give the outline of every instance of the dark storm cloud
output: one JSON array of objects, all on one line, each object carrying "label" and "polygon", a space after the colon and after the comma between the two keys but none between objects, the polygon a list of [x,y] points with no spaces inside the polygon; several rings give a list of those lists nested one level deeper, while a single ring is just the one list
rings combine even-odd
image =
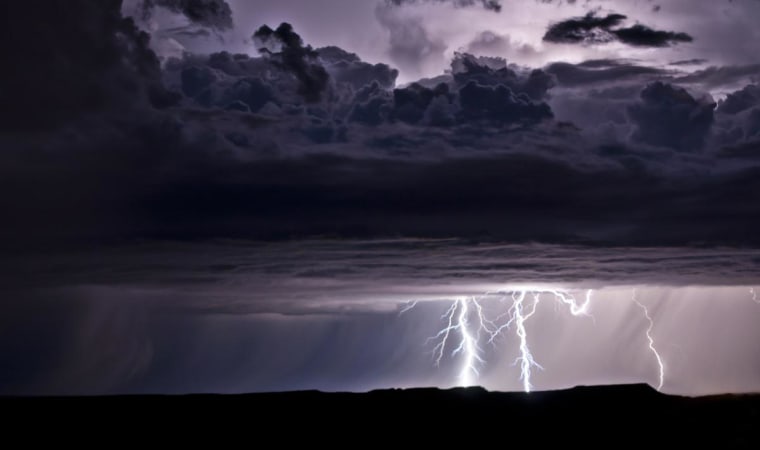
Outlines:
[{"label": "dark storm cloud", "polygon": [[568,44],[603,44],[616,41],[632,46],[643,47],[666,47],[677,43],[690,42],[694,39],[687,33],[657,30],[641,24],[636,24],[630,27],[620,27],[628,17],[620,14],[612,13],[605,16],[599,16],[593,11],[582,17],[575,17],[550,25],[542,40],[549,42]]},{"label": "dark storm cloud", "polygon": [[615,39],[610,29],[622,24],[628,17],[620,14],[610,14],[606,16],[597,16],[595,12],[590,12],[586,16],[573,18],[553,24],[548,28],[543,39],[548,42],[577,44],[575,43],[588,44],[597,44],[610,42]]},{"label": "dark storm cloud", "polygon": [[745,158],[751,160],[758,160],[760,154],[757,150],[760,143],[760,86],[753,84],[730,94],[720,101],[716,110],[715,141],[725,147],[720,150],[720,156],[732,158]]},{"label": "dark storm cloud", "polygon": [[210,28],[222,31],[231,29],[233,26],[232,11],[228,3],[224,0],[143,0],[142,5],[143,18],[149,18],[156,7],[161,7],[178,14],[181,14],[193,23]]},{"label": "dark storm cloud", "polygon": [[545,99],[547,93],[555,84],[555,78],[550,74],[540,69],[529,70],[515,66],[509,67],[505,59],[490,57],[478,57],[465,53],[456,53],[451,64],[451,72],[455,81],[458,85],[463,86],[470,82],[488,86],[497,86],[501,85],[506,87],[516,94],[525,94],[530,98],[537,101]]},{"label": "dark storm cloud", "polygon": [[490,86],[478,84],[474,81],[468,81],[460,91],[460,102],[464,117],[468,120],[480,120],[485,119],[491,121],[505,123],[512,123],[522,121],[531,121],[536,122],[553,117],[551,110],[547,104],[536,104],[525,94],[515,94],[512,90],[503,85]]},{"label": "dark storm cloud", "polygon": [[[174,59],[167,62],[165,74],[168,81],[201,106],[226,108],[251,112],[260,112],[277,115],[284,111],[277,108],[285,107],[292,112],[297,111],[303,101],[315,102],[326,97],[337,108],[334,113],[340,116],[345,115],[356,92],[375,83],[384,91],[394,87],[398,71],[385,64],[370,64],[362,61],[355,55],[336,47],[327,47],[315,50],[308,46],[303,46],[299,39],[288,49],[281,48],[279,40],[266,39],[275,51],[264,49],[265,58],[250,57],[244,54],[216,53],[206,56],[187,56],[182,59]],[[287,24],[278,29],[290,28]]]},{"label": "dark storm cloud", "polygon": [[673,32],[669,31],[655,30],[641,24],[637,24],[627,28],[622,28],[612,31],[619,41],[632,46],[647,47],[665,47],[677,43],[688,42],[692,42],[693,38],[689,35],[683,32]]},{"label": "dark storm cloud", "polygon": [[[600,60],[535,70],[506,64],[503,59],[456,55],[450,73],[433,83],[395,87],[396,71],[387,65],[364,63],[360,57],[335,47],[311,49],[289,25],[260,29],[256,35],[264,55],[217,53],[169,59],[163,68],[147,45],[148,37],[119,15],[118,2],[103,2],[98,10],[73,1],[64,15],[40,16],[33,7],[15,7],[21,12],[50,22],[50,34],[61,33],[59,49],[44,52],[51,37],[42,31],[41,40],[19,41],[15,53],[42,55],[71,69],[50,74],[36,58],[26,57],[32,71],[17,80],[2,113],[16,134],[3,134],[2,205],[7,214],[3,245],[18,247],[140,237],[193,238],[203,237],[382,236],[386,235],[463,236],[524,240],[663,243],[700,241],[754,243],[759,219],[752,208],[758,189],[755,165],[730,165],[713,172],[721,145],[742,146],[756,138],[756,122],[752,107],[731,115],[728,108],[713,114],[709,101],[674,84],[651,84],[663,73],[624,61]],[[99,103],[79,102],[88,89],[98,95]],[[97,52],[102,45],[109,49],[107,59]],[[96,30],[99,40],[85,30]]]},{"label": "dark storm cloud", "polygon": [[300,83],[299,93],[309,102],[319,101],[328,84],[329,75],[322,65],[317,62],[318,53],[308,45],[304,46],[302,39],[293,29],[290,24],[283,23],[275,31],[264,25],[254,33],[253,38],[260,46],[259,50],[270,58],[274,64],[292,72]]},{"label": "dark storm cloud", "polygon": [[740,113],[756,106],[760,106],[760,86],[756,85],[748,85],[742,89],[732,93],[718,103],[717,112],[727,114],[734,115]]},{"label": "dark storm cloud", "polygon": [[394,88],[399,71],[383,63],[372,64],[364,62],[355,54],[343,50],[338,47],[331,46],[317,49],[317,53],[335,82],[349,84],[355,91],[369,85],[373,82],[377,82],[379,86],[385,89],[389,89]]},{"label": "dark storm cloud", "polygon": [[713,123],[715,104],[711,98],[696,99],[684,89],[660,82],[656,82],[647,86],[641,93],[641,103],[635,104],[629,107],[629,114],[637,128],[633,136],[635,140],[654,145],[660,145],[681,150],[694,151],[701,149]]},{"label": "dark storm cloud", "polygon": [[410,4],[429,3],[446,3],[454,5],[456,7],[471,7],[478,6],[494,12],[501,12],[502,9],[501,0],[385,0],[387,4],[395,6],[401,6]]},{"label": "dark storm cloud", "polygon": [[[20,69],[3,73],[3,88],[0,92],[0,129],[12,131],[49,128],[85,114],[105,114],[118,110],[140,108],[150,105],[162,107],[175,103],[178,98],[163,87],[158,59],[149,47],[149,35],[139,30],[131,19],[122,17],[119,10],[121,1],[109,0],[95,3],[76,0],[70,2],[54,1],[44,7],[34,2],[13,2],[3,6],[8,17],[18,17],[5,25],[7,34],[16,38],[3,44],[6,56]],[[46,24],[33,33],[28,32],[28,24],[35,22]]]},{"label": "dark storm cloud", "polygon": [[541,101],[553,84],[553,78],[539,69],[520,73],[508,67],[505,60],[498,58],[477,58],[471,55],[458,53],[452,62],[452,76],[448,83],[443,81],[430,88],[418,82],[394,90],[392,98],[375,86],[370,86],[358,93],[350,120],[375,125],[382,123],[381,117],[411,124],[423,124],[437,126],[452,126],[458,124],[488,123],[497,125],[512,124],[533,124],[552,117],[550,107]]},{"label": "dark storm cloud", "polygon": [[[152,226],[162,228],[175,235],[180,223],[185,237],[222,235],[235,236],[280,237],[335,233],[346,236],[372,236],[392,234],[434,236],[471,235],[497,239],[566,241],[575,239],[635,243],[681,243],[701,240],[750,243],[757,242],[749,231],[760,224],[753,206],[759,186],[756,169],[718,177],[688,177],[663,178],[646,170],[648,161],[623,147],[602,147],[597,154],[618,162],[613,166],[589,170],[542,156],[520,155],[421,163],[322,157],[290,162],[263,162],[239,167],[216,164],[211,175],[208,169],[191,173],[138,201],[143,206],[136,216],[150,218]],[[419,146],[411,146],[410,152],[419,151]],[[395,151],[404,149],[393,143]]]}]

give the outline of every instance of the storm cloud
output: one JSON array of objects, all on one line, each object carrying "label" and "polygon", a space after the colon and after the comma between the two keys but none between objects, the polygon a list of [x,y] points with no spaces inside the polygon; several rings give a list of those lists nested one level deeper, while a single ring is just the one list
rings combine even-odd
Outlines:
[{"label": "storm cloud", "polygon": [[552,24],[547,30],[542,40],[547,42],[567,44],[582,44],[586,45],[601,44],[617,41],[628,45],[642,47],[666,47],[678,43],[690,42],[694,39],[687,33],[657,30],[641,24],[636,24],[629,27],[620,27],[628,19],[625,15],[613,13],[600,17],[596,12],[592,11],[583,16],[572,18]]},{"label": "storm cloud", "polygon": [[327,85],[329,76],[323,66],[315,62],[318,54],[309,45],[305,46],[300,36],[294,32],[291,24],[283,23],[275,31],[267,26],[263,26],[254,33],[253,38],[260,43],[259,51],[273,60],[273,64],[291,72],[298,80],[300,84],[299,93],[309,102],[318,101]]},{"label": "storm cloud", "polygon": [[[252,237],[266,239],[329,234],[343,236],[438,236],[467,235],[498,239],[669,244],[692,241],[755,243],[758,218],[752,207],[757,189],[756,165],[745,156],[743,165],[721,163],[725,146],[738,147],[753,141],[756,129],[750,96],[741,105],[716,107],[710,97],[683,89],[672,75],[659,69],[613,60],[553,64],[543,68],[520,67],[500,59],[457,54],[449,71],[434,82],[395,86],[397,71],[388,65],[365,63],[359,56],[336,47],[312,48],[288,25],[260,28],[253,38],[261,55],[223,52],[169,59],[162,67],[149,47],[149,36],[120,15],[116,1],[96,10],[86,9],[49,20],[60,27],[81,28],[80,21],[100,24],[114,55],[105,66],[91,48],[95,38],[73,34],[70,47],[60,46],[55,57],[68,63],[82,76],[46,79],[50,92],[43,113],[31,108],[32,122],[23,115],[41,92],[35,76],[43,74],[38,58],[28,59],[33,75],[18,79],[6,105],[18,105],[13,114],[6,108],[6,127],[35,124],[37,132],[4,135],[3,204],[9,214],[5,245],[135,237]],[[72,99],[86,87],[100,100],[92,105]],[[59,217],[59,228],[52,234],[45,224],[48,217]],[[33,49],[46,40],[42,38],[22,44]],[[87,118],[97,112],[98,128]],[[29,54],[23,46],[16,48],[20,57]],[[739,92],[725,101],[736,105]],[[127,37],[136,44],[122,45]]]},{"label": "storm cloud", "polygon": [[[179,101],[179,97],[165,89],[162,82],[159,60],[149,46],[149,35],[137,27],[133,20],[120,16],[120,1],[108,0],[94,5],[90,2],[76,0],[71,2],[52,1],[43,8],[34,2],[14,2],[4,7],[9,17],[17,17],[6,25],[6,31],[19,39],[3,44],[6,54],[21,70],[5,71],[3,75],[4,88],[0,94],[0,129],[8,132],[47,129],[89,114],[99,114],[150,107],[166,107]],[[28,24],[36,21],[45,24],[30,37],[27,32]]]}]

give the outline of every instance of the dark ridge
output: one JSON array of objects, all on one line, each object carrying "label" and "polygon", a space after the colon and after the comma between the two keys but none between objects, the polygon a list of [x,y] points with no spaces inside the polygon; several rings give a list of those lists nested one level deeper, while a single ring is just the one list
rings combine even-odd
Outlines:
[{"label": "dark ridge", "polygon": [[[283,445],[307,440],[309,444],[347,442],[359,445],[399,439],[424,439],[428,442],[437,441],[498,442],[542,444],[555,443],[629,448],[633,445],[714,445],[718,448],[743,448],[759,441],[760,395],[730,395],[694,398],[664,395],[645,385],[586,387],[526,394],[489,392],[481,388],[381,390],[364,393],[328,393],[312,391],[234,395],[166,395],[87,397],[0,397],[0,407],[9,414],[4,428],[14,433],[29,427],[35,430],[64,429],[64,433],[55,437],[71,435],[71,430],[79,430],[73,437],[86,438],[90,430],[120,439],[169,438],[173,444],[182,441],[194,442],[199,437],[248,442],[276,439]],[[25,441],[31,443],[50,435],[24,432]]]}]

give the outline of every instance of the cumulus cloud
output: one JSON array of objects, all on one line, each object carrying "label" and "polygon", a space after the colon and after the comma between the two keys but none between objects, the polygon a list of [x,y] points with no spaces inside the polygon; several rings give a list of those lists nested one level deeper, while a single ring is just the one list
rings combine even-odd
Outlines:
[{"label": "cumulus cloud", "polygon": [[617,41],[631,46],[644,47],[666,47],[677,43],[690,42],[694,39],[687,33],[657,30],[641,24],[636,24],[629,27],[621,27],[627,18],[624,14],[611,13],[605,16],[599,16],[594,10],[581,17],[575,17],[552,24],[547,30],[543,38],[546,42],[569,44],[582,44],[586,45],[601,44]]},{"label": "cumulus cloud", "polygon": [[546,97],[547,93],[555,84],[555,77],[541,69],[527,69],[514,65],[509,67],[505,59],[496,57],[477,57],[464,53],[456,53],[451,65],[454,81],[460,85],[464,85],[471,81],[484,85],[493,86],[502,85],[519,94],[524,94],[534,100],[542,100]]},{"label": "cumulus cloud", "polygon": [[308,45],[304,46],[302,39],[293,29],[290,24],[283,23],[275,31],[264,25],[254,33],[253,38],[260,45],[259,51],[270,58],[273,63],[292,73],[300,83],[299,92],[309,102],[319,101],[328,84],[329,76],[323,66],[316,61],[318,53]]},{"label": "cumulus cloud", "polygon": [[716,105],[710,97],[696,99],[682,88],[660,82],[656,82],[647,86],[641,93],[641,103],[635,104],[629,107],[628,112],[637,127],[633,139],[653,145],[661,145],[685,151],[695,151],[701,148],[713,122],[713,113]]},{"label": "cumulus cloud", "polygon": [[717,112],[727,114],[734,115],[740,113],[756,106],[760,105],[760,86],[754,84],[746,86],[740,90],[729,94],[725,99],[720,101],[718,104]]},{"label": "cumulus cloud", "polygon": [[376,81],[383,89],[389,89],[394,87],[398,76],[398,70],[383,63],[372,64],[362,61],[358,55],[346,51],[338,47],[332,46],[316,49],[319,57],[336,83],[345,83],[350,85],[353,89],[357,90]]},{"label": "cumulus cloud", "polygon": [[382,122],[380,117],[412,124],[422,124],[442,126],[483,122],[496,125],[536,123],[552,117],[550,107],[541,101],[553,84],[552,77],[539,70],[517,72],[507,67],[505,60],[497,58],[477,58],[468,54],[457,54],[452,63],[452,78],[429,87],[417,82],[394,90],[392,97],[382,92],[379,85],[375,84],[357,94],[356,104],[349,119],[368,124],[378,124]]}]

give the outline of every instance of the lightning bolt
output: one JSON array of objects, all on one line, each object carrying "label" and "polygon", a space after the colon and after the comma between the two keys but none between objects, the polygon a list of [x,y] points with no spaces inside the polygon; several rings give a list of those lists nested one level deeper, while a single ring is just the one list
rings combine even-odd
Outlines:
[{"label": "lightning bolt", "polygon": [[405,303],[403,307],[400,310],[398,315],[400,316],[416,307],[418,301],[416,300],[413,301],[410,301]]},{"label": "lightning bolt", "polygon": [[751,297],[752,295],[752,300],[756,303],[760,304],[760,299],[757,298],[757,294],[753,286],[749,290]]},{"label": "lightning bolt", "polygon": [[[441,318],[445,325],[436,335],[428,338],[427,343],[436,342],[433,351],[434,364],[438,367],[451,344],[452,334],[458,335],[458,342],[450,356],[462,355],[463,360],[459,372],[460,384],[469,387],[480,374],[479,367],[485,364],[479,343],[482,337],[486,335],[488,344],[496,345],[496,341],[505,331],[514,327],[515,334],[519,342],[519,354],[514,363],[520,366],[520,378],[525,392],[530,392],[532,388],[531,377],[533,368],[544,369],[536,361],[529,346],[526,322],[535,314],[542,295],[551,295],[561,304],[567,305],[572,316],[589,316],[593,290],[586,291],[584,302],[579,302],[570,291],[552,289],[517,289],[509,291],[489,292],[479,297],[455,299]],[[483,306],[483,302],[497,300],[501,303],[510,301],[510,306],[500,314],[491,319]],[[401,313],[408,311],[416,306],[416,302],[409,302],[402,309]]]},{"label": "lightning bolt", "polygon": [[516,327],[516,333],[520,342],[519,348],[521,356],[516,359],[515,363],[519,362],[521,370],[520,378],[523,383],[523,388],[526,393],[530,393],[532,386],[530,380],[532,367],[543,368],[534,360],[527,341],[527,332],[525,326],[525,321],[535,314],[537,306],[539,302],[539,294],[533,294],[534,301],[532,309],[527,315],[524,311],[525,305],[526,290],[518,293],[513,293],[512,296],[514,302],[512,308],[513,313],[510,322],[514,322]]},{"label": "lightning bolt", "polygon": [[473,376],[477,377],[479,373],[477,363],[484,363],[477,342],[477,337],[468,329],[468,318],[470,314],[469,302],[478,303],[473,299],[462,299],[455,300],[441,318],[448,324],[438,333],[427,341],[439,339],[433,351],[435,355],[435,365],[439,366],[445,352],[449,338],[452,332],[459,334],[460,338],[458,346],[452,351],[452,357],[462,352],[464,359],[459,376],[463,387],[472,385]]},{"label": "lightning bolt", "polygon": [[548,291],[552,294],[561,302],[569,306],[571,314],[574,316],[588,316],[593,292],[594,291],[590,289],[586,291],[585,300],[582,304],[578,304],[576,299],[570,293],[558,290]]},{"label": "lightning bolt", "polygon": [[472,383],[472,375],[478,377],[479,373],[475,362],[484,363],[483,359],[480,356],[480,351],[478,347],[476,337],[472,335],[468,328],[469,302],[466,300],[460,300],[460,312],[457,321],[457,327],[460,333],[461,339],[459,345],[452,354],[453,356],[461,352],[465,355],[464,362],[461,369],[459,378],[464,386],[470,386]]},{"label": "lightning bolt", "polygon": [[647,307],[636,298],[636,291],[634,290],[632,297],[632,301],[642,309],[644,316],[648,322],[648,326],[646,330],[646,335],[649,348],[655,357],[658,365],[659,373],[659,381],[657,389],[660,391],[664,383],[665,371],[663,361],[655,346],[655,343],[651,333],[654,326],[654,322]]}]

